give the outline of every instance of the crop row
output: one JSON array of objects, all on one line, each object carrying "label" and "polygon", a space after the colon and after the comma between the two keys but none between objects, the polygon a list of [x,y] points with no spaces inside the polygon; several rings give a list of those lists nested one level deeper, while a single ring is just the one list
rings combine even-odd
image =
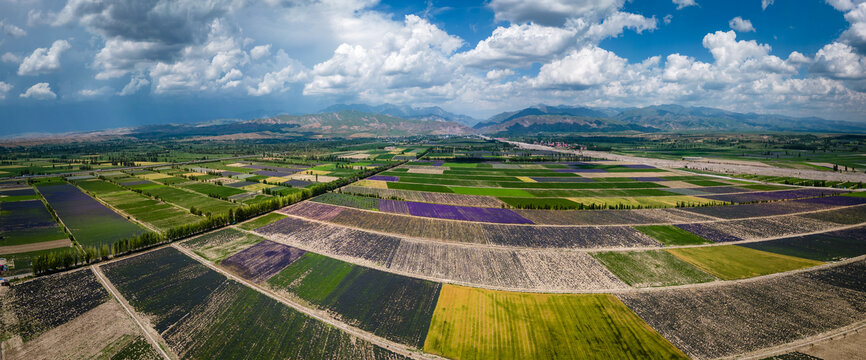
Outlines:
[{"label": "crop row", "polygon": [[306,202],[282,210],[284,213],[322,221],[322,217],[314,217],[307,214],[338,213],[325,220],[331,223],[374,231],[378,231],[414,237],[449,241],[482,243],[496,245],[520,246],[541,248],[546,247],[565,247],[582,248],[605,247],[646,246],[660,245],[655,240],[627,226],[590,227],[557,227],[506,225],[460,221],[446,221],[419,217],[370,212],[342,207],[338,212],[327,208],[331,205]]},{"label": "crop row", "polygon": [[341,227],[311,222],[290,217],[261,228],[256,231],[272,240],[330,256],[349,257],[359,264],[384,267],[394,271],[483,285],[514,288],[553,289],[604,289],[622,287],[623,283],[590,256],[580,252],[536,251],[466,247],[439,243],[407,241],[396,237],[382,235]]},{"label": "crop row", "polygon": [[372,195],[380,198],[389,199],[395,198],[410,201],[466,206],[496,207],[500,207],[503,203],[494,197],[474,195],[429,192],[389,189],[382,189],[350,185],[343,188],[341,192],[349,194]]},{"label": "crop row", "polygon": [[302,357],[315,358],[390,359],[398,356],[366,341],[355,338],[342,331],[303,314],[254,290],[241,285],[198,263],[172,248],[166,248],[103,266],[106,274],[136,310],[145,314],[175,353],[182,358],[256,358],[269,359]]},{"label": "crop row", "polygon": [[782,201],[766,203],[743,204],[726,206],[687,208],[682,210],[695,213],[727,219],[736,219],[741,218],[791,214],[795,213],[822,210],[842,206],[849,206],[862,204],[866,203],[866,198],[859,198],[844,196],[829,196],[816,198]]},{"label": "crop row", "polygon": [[699,358],[712,358],[736,355],[782,344],[848,325],[866,319],[866,260],[835,267],[765,280],[704,288],[690,288],[620,294],[619,298],[655,329],[688,355]]},{"label": "crop row", "polygon": [[118,240],[127,238],[144,233],[144,229],[126,219],[84,193],[73,185],[63,183],[57,184],[39,185],[38,189],[43,195],[49,204],[55,211],[60,219],[67,227],[77,242],[85,246],[92,245],[99,246],[113,243]]},{"label": "crop row", "polygon": [[66,238],[66,234],[62,231],[41,200],[25,200],[13,202],[0,202],[0,232],[2,236],[0,240],[0,246],[18,245]]}]

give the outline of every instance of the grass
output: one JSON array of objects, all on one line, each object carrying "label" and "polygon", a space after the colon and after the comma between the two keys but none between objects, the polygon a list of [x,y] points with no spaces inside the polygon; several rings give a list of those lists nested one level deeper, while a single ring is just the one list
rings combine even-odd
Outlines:
[{"label": "grass", "polygon": [[723,280],[733,280],[765,275],[804,268],[823,264],[823,262],[762,251],[734,245],[717,246],[673,249],[665,250],[675,256]]},{"label": "grass", "polygon": [[521,189],[488,188],[460,187],[451,187],[451,189],[454,193],[468,195],[496,196],[513,197],[533,197],[533,195],[526,191]]},{"label": "grass", "polygon": [[683,261],[669,253],[664,251],[654,251],[605,252],[589,253],[619,278],[631,286],[642,287],[669,286],[714,281],[714,277]]},{"label": "grass", "polygon": [[253,220],[247,221],[237,226],[240,228],[246,230],[253,230],[280,220],[288,216],[278,213],[270,213],[260,217]]},{"label": "grass", "polygon": [[651,328],[614,296],[607,294],[553,294],[508,292],[449,285],[443,285],[424,347],[424,351],[456,359],[491,359],[498,358],[521,359],[560,358],[637,359],[655,358],[678,359],[687,357]]},{"label": "grass", "polygon": [[344,206],[369,210],[379,210],[379,201],[377,198],[365,197],[345,194],[333,193],[325,193],[310,200],[313,201],[328,204]]},{"label": "grass", "polygon": [[647,225],[645,226],[634,226],[635,229],[649,236],[666,245],[682,245],[705,244],[712,243],[712,242],[675,226],[667,225]]},{"label": "grass", "polygon": [[205,183],[189,183],[178,186],[195,191],[206,195],[213,196],[220,198],[227,198],[234,195],[245,193],[245,191],[240,189],[222,186],[213,184]]}]

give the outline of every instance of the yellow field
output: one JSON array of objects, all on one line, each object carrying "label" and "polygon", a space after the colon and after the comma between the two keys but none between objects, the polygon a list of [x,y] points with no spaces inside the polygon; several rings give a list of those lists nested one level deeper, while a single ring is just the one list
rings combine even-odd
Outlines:
[{"label": "yellow field", "polygon": [[166,164],[168,163],[162,162],[135,162],[135,165],[138,166],[146,166],[157,165]]},{"label": "yellow field", "polygon": [[424,346],[424,351],[456,359],[532,359],[551,358],[578,359],[585,358],[608,359],[686,359],[685,355],[663,338],[614,296],[607,294],[553,294],[508,292],[449,285],[443,285]]},{"label": "yellow field", "polygon": [[710,204],[723,204],[723,202],[719,201],[684,195],[685,196],[658,196],[636,197],[576,197],[566,198],[569,200],[587,205],[593,204],[598,205],[604,205],[613,206],[620,205],[654,207],[675,207],[679,203],[685,203],[691,206]]},{"label": "yellow field", "polygon": [[137,175],[139,177],[149,180],[154,180],[172,177],[172,176],[167,174],[161,173],[151,173],[147,174]]},{"label": "yellow field", "polygon": [[362,186],[381,189],[388,189],[387,183],[386,181],[368,180],[360,180],[356,182],[351,185],[360,186]]},{"label": "yellow field", "polygon": [[699,268],[724,280],[740,279],[799,269],[823,264],[823,262],[762,251],[734,245],[717,246],[673,249],[665,250],[675,256]]},{"label": "yellow field", "polygon": [[291,180],[290,178],[286,177],[268,177],[270,178],[266,178],[265,181],[271,183],[280,183],[285,182]]},{"label": "yellow field", "polygon": [[537,181],[529,177],[523,176],[517,176],[518,179],[524,182],[537,182]]},{"label": "yellow field", "polygon": [[241,187],[241,189],[249,191],[257,191],[262,189],[267,188],[273,187],[273,185],[269,185],[261,183],[256,183],[258,184],[254,184]]}]

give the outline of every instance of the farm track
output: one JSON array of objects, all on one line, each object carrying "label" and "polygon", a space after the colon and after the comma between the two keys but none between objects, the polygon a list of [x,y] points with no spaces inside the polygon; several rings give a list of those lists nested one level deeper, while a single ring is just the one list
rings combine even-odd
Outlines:
[{"label": "farm track", "polygon": [[0,247],[0,254],[12,254],[35,251],[66,247],[70,247],[74,244],[68,239],[61,239],[57,240],[45,241],[19,245],[13,245]]},{"label": "farm track", "polygon": [[390,341],[346,324],[334,318],[324,311],[312,309],[279,295],[275,292],[264,287],[246,280],[238,276],[215,265],[194,253],[194,252],[176,244],[169,245],[189,257],[213,270],[258,292],[317,320],[335,327],[351,335],[407,357],[415,359],[443,359],[434,355],[420,352],[405,345]]},{"label": "farm track", "polygon": [[128,315],[134,320],[136,324],[142,331],[150,344],[166,359],[171,360],[180,358],[174,353],[170,355],[165,351],[161,345],[166,343],[164,339],[152,328],[146,320],[142,320],[141,316],[133,309],[126,299],[103,274],[100,267],[96,265],[91,265],[90,268],[104,288],[110,293],[115,300],[119,302]]},{"label": "farm track", "polygon": [[735,359],[754,360],[764,359],[794,351],[805,349],[811,345],[815,345],[836,340],[842,339],[853,333],[859,333],[866,330],[866,319],[847,326],[822,333],[777,346],[763,349],[748,353],[733,356],[718,358],[720,359],[731,360]]},{"label": "farm track", "polygon": [[[420,243],[431,243],[456,247],[506,250],[537,251],[548,251],[553,250],[571,252],[599,252],[622,251],[662,250],[682,248],[734,245],[760,242],[785,238],[818,234],[866,226],[866,223],[844,225],[815,231],[761,238],[726,242],[715,242],[704,244],[659,246],[625,247],[564,248],[544,247],[537,248],[508,245],[497,245],[451,241],[445,241],[437,239],[409,236],[401,234],[377,231],[298,216],[293,214],[280,213],[289,217],[302,220],[340,228],[344,228],[369,233],[400,238],[401,241]],[[754,218],[738,219],[732,219],[721,221],[707,221],[702,223],[715,223],[786,216],[795,216],[800,214],[788,214]],[[673,225],[682,223],[661,223],[649,225]],[[631,226],[629,225],[599,225],[599,227],[608,226]],[[803,214],[819,212],[828,210],[805,212]],[[251,232],[257,235],[267,237],[267,235]],[[514,225],[512,224],[494,224],[498,225]],[[854,205],[859,206],[866,208],[866,205]],[[447,221],[460,221],[454,220],[441,219]],[[593,227],[588,225],[583,227]]]},{"label": "farm track", "polygon": [[[419,279],[464,286],[507,291],[541,293],[607,293],[616,294],[658,291],[676,289],[701,288],[732,285],[782,277],[795,274],[836,267],[861,260],[866,259],[866,255],[806,268],[735,280],[719,280],[710,282],[660,287],[651,287],[641,288],[635,287],[591,289],[577,288],[562,288],[556,289],[500,286],[455,280],[398,270],[374,263],[372,261],[356,257],[324,252],[320,249],[295,241],[286,241],[251,231],[236,228],[237,230],[264,237],[273,241],[354,264],[390,273]],[[731,245],[737,243],[712,243],[714,244],[671,246],[663,249]],[[592,249],[592,252],[609,251],[656,250],[660,248],[616,249]],[[857,224],[820,232],[804,234],[809,235],[858,227],[864,224]],[[556,252],[568,251],[585,252],[590,252],[585,249],[555,249]],[[767,241],[775,238],[744,241],[739,243]],[[534,250],[541,253],[552,251],[548,250]],[[791,237],[786,236],[778,238]]]},{"label": "farm track", "polygon": [[[336,207],[376,214],[382,214],[412,218],[429,219],[435,221],[439,221],[463,223],[474,223],[509,226],[538,227],[561,227],[568,228],[591,227],[606,227],[642,225],[667,225],[684,224],[684,222],[666,222],[644,223],[603,224],[595,225],[586,224],[576,225],[546,224],[526,224],[460,220],[417,216],[409,214],[394,213],[356,208],[342,205],[330,204],[323,204],[329,206]],[[677,210],[687,212],[687,216],[700,217],[708,217],[717,219],[719,220],[702,220],[688,221],[689,224],[710,223],[718,223],[748,220],[794,216],[860,207],[866,211],[866,204],[858,204],[854,205],[841,206],[830,208],[783,214],[727,219],[696,213],[691,213],[685,210],[673,208],[659,208],[666,210]],[[539,211],[602,211],[600,210],[536,210]],[[283,209],[277,211],[286,215],[290,215],[280,211]],[[619,211],[633,211],[631,210],[616,210]]]}]

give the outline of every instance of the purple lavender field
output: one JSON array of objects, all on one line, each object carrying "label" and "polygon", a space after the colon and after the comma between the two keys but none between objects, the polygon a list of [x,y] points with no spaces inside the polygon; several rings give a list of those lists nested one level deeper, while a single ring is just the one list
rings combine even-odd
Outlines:
[{"label": "purple lavender field", "polygon": [[380,199],[379,206],[379,210],[385,212],[443,219],[497,223],[514,224],[532,224],[533,222],[508,209],[461,206],[412,202],[405,202]]},{"label": "purple lavender field", "polygon": [[220,265],[229,269],[244,278],[258,283],[265,281],[302,256],[306,251],[264,239],[263,241],[231,256],[222,261]]},{"label": "purple lavender field", "polygon": [[399,181],[399,177],[395,176],[375,175],[376,176],[371,176],[366,179],[370,180],[383,181],[391,182],[395,182]]}]

